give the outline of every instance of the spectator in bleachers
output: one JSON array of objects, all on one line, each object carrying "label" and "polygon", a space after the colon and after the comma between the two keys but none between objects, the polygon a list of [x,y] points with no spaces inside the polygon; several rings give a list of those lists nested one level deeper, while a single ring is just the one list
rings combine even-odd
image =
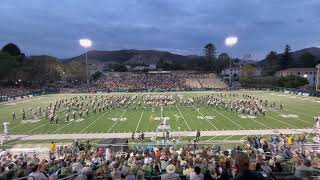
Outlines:
[{"label": "spectator in bleachers", "polygon": [[249,169],[250,165],[249,157],[244,153],[242,152],[238,152],[235,157],[235,163],[236,171],[237,169],[236,175],[234,179],[237,180],[261,180],[265,179],[262,175],[261,173],[253,171]]},{"label": "spectator in bleachers", "polygon": [[295,176],[302,179],[305,178],[307,178],[313,175],[313,168],[311,166],[311,161],[308,159],[304,159],[301,165],[296,168],[295,172]]},{"label": "spectator in bleachers", "polygon": [[162,175],[161,176],[161,180],[170,180],[168,179],[173,180],[180,180],[180,178],[179,174],[176,174],[175,171],[176,169],[174,165],[171,164],[167,166],[166,169],[166,173]]},{"label": "spectator in bleachers", "polygon": [[199,166],[195,166],[194,172],[192,172],[190,176],[190,180],[203,180],[204,178],[203,174],[201,172],[201,168]]},{"label": "spectator in bleachers", "polygon": [[[110,156],[107,161],[104,154],[100,154],[93,148],[80,148],[78,152],[73,152],[73,145],[63,146],[60,153],[55,152],[50,159],[39,158],[37,155],[30,155],[22,154],[13,156],[9,151],[4,151],[0,152],[1,160],[0,179],[14,178],[34,175],[43,179],[43,175],[50,178],[57,177],[65,177],[74,174],[75,179],[88,179],[92,178],[111,179],[149,179],[154,176],[160,177],[163,179],[167,179],[171,177],[175,179],[185,178],[194,179],[264,179],[263,175],[266,177],[272,177],[277,173],[290,173],[292,168],[291,161],[299,163],[296,172],[296,177],[308,177],[313,171],[312,166],[317,166],[316,153],[307,148],[299,152],[299,149],[289,148],[295,146],[285,145],[272,141],[268,141],[264,138],[257,139],[263,139],[268,147],[272,144],[276,144],[275,149],[272,153],[246,145],[234,148],[231,152],[221,148],[207,147],[200,150],[194,150],[192,146],[187,145],[178,150],[173,148],[156,150],[152,148],[137,148],[124,153],[124,155],[115,155],[114,152],[110,152]],[[288,160],[282,157],[283,152],[288,154],[288,151],[293,154]],[[295,175],[292,172],[291,176]]]}]

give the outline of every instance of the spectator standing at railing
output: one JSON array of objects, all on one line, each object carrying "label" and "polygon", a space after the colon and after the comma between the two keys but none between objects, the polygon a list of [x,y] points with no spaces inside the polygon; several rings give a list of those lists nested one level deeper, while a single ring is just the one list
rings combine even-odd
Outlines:
[{"label": "spectator standing at railing", "polygon": [[72,152],[73,154],[77,154],[79,151],[79,144],[78,140],[75,140],[72,145]]},{"label": "spectator standing at railing", "polygon": [[49,157],[51,161],[52,160],[56,151],[56,144],[52,141],[50,145]]}]

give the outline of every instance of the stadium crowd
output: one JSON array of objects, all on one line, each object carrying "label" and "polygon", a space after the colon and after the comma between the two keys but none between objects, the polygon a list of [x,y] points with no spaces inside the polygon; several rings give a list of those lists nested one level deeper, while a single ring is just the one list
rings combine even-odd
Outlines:
[{"label": "stadium crowd", "polygon": [[1,87],[0,94],[2,96],[14,97],[19,96],[24,96],[30,94],[33,89],[28,88],[24,87],[20,87],[11,86],[7,87]]},{"label": "stadium crowd", "polygon": [[320,153],[308,148],[300,149],[293,145],[298,143],[302,143],[301,139],[295,142],[291,140],[286,136],[281,135],[267,139],[255,137],[246,144],[242,146],[238,146],[231,150],[227,150],[217,147],[197,147],[197,145],[190,143],[179,149],[172,147],[160,149],[150,146],[146,147],[137,147],[133,150],[129,150],[123,153],[111,152],[110,147],[105,151],[98,148],[98,150],[88,142],[80,142],[76,141],[71,145],[57,147],[54,143],[50,143],[50,158],[46,159],[42,159],[34,155],[25,155],[27,154],[14,155],[5,150],[0,153],[1,160],[0,175],[0,179],[13,179],[21,177],[38,180],[55,179],[74,175],[72,179],[84,180],[91,179],[126,179],[130,180],[157,179],[180,179],[201,180],[224,179],[294,179],[309,178],[314,175],[314,169],[320,167],[319,160]]},{"label": "stadium crowd", "polygon": [[60,81],[54,82],[44,85],[40,85],[36,82],[23,82],[25,83],[9,82],[12,84],[0,84],[0,101],[6,101],[29,95],[33,92],[39,91],[50,90],[54,89],[55,92],[75,93],[84,92],[94,92],[97,90],[120,91],[136,90],[137,91],[149,91],[160,90],[164,91],[181,90],[205,88],[225,89],[226,88],[225,84],[212,73],[203,73],[181,72],[159,73],[154,73],[114,72],[110,72],[104,74],[93,82],[88,86],[85,81]]},{"label": "stadium crowd", "polygon": [[[112,91],[120,89],[128,90],[129,89],[142,89],[153,90],[157,89],[166,90],[181,90],[190,88],[194,87],[187,83],[191,81],[197,82],[200,86],[200,80],[205,79],[212,79],[215,77],[211,77],[212,74],[202,74],[183,72],[173,72],[171,73],[108,73],[104,74],[101,78],[97,80],[95,84],[97,89],[108,89]],[[204,88],[209,86],[203,83],[200,87]]]}]

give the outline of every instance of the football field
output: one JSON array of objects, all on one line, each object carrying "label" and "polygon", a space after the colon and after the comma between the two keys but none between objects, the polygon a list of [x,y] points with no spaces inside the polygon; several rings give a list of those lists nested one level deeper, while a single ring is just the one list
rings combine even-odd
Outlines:
[{"label": "football field", "polygon": [[[88,116],[69,122],[65,122],[65,116],[66,112],[62,110],[59,111],[59,124],[51,123],[43,117],[34,119],[29,109],[32,108],[36,109],[39,107],[44,108],[57,100],[77,96],[108,96],[112,95],[119,96],[131,96],[136,95],[138,99],[142,99],[143,93],[124,93],[92,94],[54,94],[35,97],[20,101],[0,103],[0,120],[1,124],[5,122],[11,123],[8,125],[10,134],[26,135],[37,134],[57,134],[88,133],[113,133],[136,132],[155,132],[161,121],[161,117],[169,117],[168,123],[171,127],[171,131],[196,131],[194,130],[207,131],[242,130],[283,129],[291,128],[289,129],[312,128],[314,125],[314,116],[320,116],[320,98],[310,97],[304,97],[290,94],[262,91],[233,91],[229,92],[221,92],[227,94],[246,94],[268,100],[268,102],[276,102],[277,106],[283,104],[284,109],[280,111],[278,107],[267,109],[266,115],[243,115],[239,113],[221,108],[214,108],[206,106],[199,106],[201,107],[180,105],[157,107],[152,108],[150,107],[145,108],[144,103],[140,107],[118,108],[111,108],[105,111],[99,112],[89,112]],[[195,97],[207,94],[214,94],[220,92],[175,92],[173,93],[158,93],[161,94],[172,94],[176,96]],[[21,109],[26,110],[26,120],[22,120]],[[16,120],[12,120],[12,112],[16,112]],[[1,126],[1,134],[3,131],[3,126]]]}]

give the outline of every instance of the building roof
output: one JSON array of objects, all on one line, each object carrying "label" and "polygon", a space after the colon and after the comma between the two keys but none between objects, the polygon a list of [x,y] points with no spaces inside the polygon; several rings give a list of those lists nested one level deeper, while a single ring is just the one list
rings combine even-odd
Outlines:
[{"label": "building roof", "polygon": [[315,68],[289,68],[287,69],[286,69],[278,71],[279,72],[294,72],[309,71],[314,71],[317,69]]}]

